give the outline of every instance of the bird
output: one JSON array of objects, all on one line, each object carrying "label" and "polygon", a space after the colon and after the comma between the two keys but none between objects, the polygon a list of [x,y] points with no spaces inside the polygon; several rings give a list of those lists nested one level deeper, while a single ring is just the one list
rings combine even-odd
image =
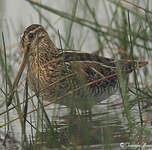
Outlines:
[{"label": "bird", "polygon": [[21,76],[24,69],[27,64],[28,68],[27,75],[28,80],[28,84],[31,90],[39,94],[43,101],[44,100],[50,101],[53,99],[62,96],[62,100],[55,102],[55,103],[71,107],[76,107],[82,109],[88,109],[106,99],[112,95],[116,93],[119,88],[119,72],[121,72],[123,78],[130,73],[135,69],[145,66],[147,63],[146,61],[142,61],[130,60],[122,59],[118,60],[84,52],[78,50],[74,50],[68,49],[66,50],[57,48],[49,36],[47,32],[43,26],[39,24],[32,24],[25,29],[21,38],[21,44],[23,48],[23,55],[21,63],[17,74],[12,87],[12,91],[10,98],[11,99],[19,82]]}]

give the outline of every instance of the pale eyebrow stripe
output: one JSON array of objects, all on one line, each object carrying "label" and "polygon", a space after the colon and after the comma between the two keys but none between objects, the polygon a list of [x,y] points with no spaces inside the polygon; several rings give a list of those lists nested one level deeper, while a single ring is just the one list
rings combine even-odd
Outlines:
[{"label": "pale eyebrow stripe", "polygon": [[32,29],[30,27],[28,31],[27,29],[25,33],[24,31],[24,35],[22,37],[23,41],[25,37],[29,35],[29,33],[33,33],[41,29],[42,27],[43,26],[38,26]]}]

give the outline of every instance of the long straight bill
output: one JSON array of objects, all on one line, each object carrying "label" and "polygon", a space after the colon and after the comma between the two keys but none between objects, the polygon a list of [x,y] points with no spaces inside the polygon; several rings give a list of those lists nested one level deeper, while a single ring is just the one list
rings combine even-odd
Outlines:
[{"label": "long straight bill", "polygon": [[12,102],[12,99],[16,90],[16,88],[18,84],[22,74],[27,62],[28,58],[28,54],[29,53],[25,52],[22,58],[18,71],[14,81],[13,84],[11,92],[8,98],[8,104],[7,102],[8,107]]}]

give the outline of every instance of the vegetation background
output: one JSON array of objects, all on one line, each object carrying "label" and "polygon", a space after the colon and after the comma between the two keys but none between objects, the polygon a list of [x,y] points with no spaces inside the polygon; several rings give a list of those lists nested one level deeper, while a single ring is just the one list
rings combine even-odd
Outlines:
[{"label": "vegetation background", "polygon": [[[1,33],[0,40],[0,118],[0,149],[31,149],[33,150],[54,148],[65,149],[73,148],[74,149],[120,149],[120,144],[127,149],[127,143],[141,146],[145,144],[152,146],[151,119],[151,101],[152,97],[151,82],[151,78],[152,32],[152,2],[149,0],[93,0],[44,0],[15,0],[11,1],[7,0],[0,0],[0,29]],[[44,26],[59,49],[61,46],[59,38],[59,32],[63,48],[82,50],[91,53],[96,52],[100,55],[110,57],[128,59],[134,59],[148,61],[149,65],[133,73],[125,84],[120,76],[121,92],[102,102],[101,105],[93,107],[92,121],[78,113],[78,117],[73,119],[67,108],[53,104],[46,107],[38,103],[36,97],[30,98],[27,111],[29,115],[25,116],[26,104],[19,104],[25,99],[33,94],[25,85],[26,70],[25,70],[12,106],[7,107],[6,103],[8,94],[11,90],[11,85],[17,71],[19,63],[22,57],[23,51],[19,43],[21,34],[27,26],[34,23],[38,23]]]}]

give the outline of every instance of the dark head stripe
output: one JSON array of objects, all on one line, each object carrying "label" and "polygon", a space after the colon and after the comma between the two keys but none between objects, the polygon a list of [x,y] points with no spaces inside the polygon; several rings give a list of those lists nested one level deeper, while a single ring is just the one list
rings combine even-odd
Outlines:
[{"label": "dark head stripe", "polygon": [[42,28],[42,26],[38,24],[32,24],[31,26],[27,27],[22,37],[23,42],[24,40],[24,39],[26,36],[27,35],[32,31],[34,32],[34,31],[38,29],[36,28]]},{"label": "dark head stripe", "polygon": [[24,35],[26,35],[30,32],[35,30],[36,28],[41,27],[43,26],[36,24],[32,24],[31,26],[27,27],[25,33],[24,31]]}]

